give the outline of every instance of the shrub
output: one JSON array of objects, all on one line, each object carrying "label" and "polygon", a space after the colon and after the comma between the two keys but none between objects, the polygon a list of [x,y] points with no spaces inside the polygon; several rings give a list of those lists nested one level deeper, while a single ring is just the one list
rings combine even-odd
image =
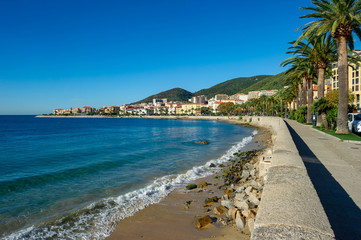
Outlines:
[{"label": "shrub", "polygon": [[307,107],[307,105],[302,105],[304,106],[300,106],[297,110],[295,114],[295,118],[298,122],[303,123],[307,122],[306,121]]},{"label": "shrub", "polygon": [[295,118],[296,113],[296,109],[294,109],[290,112],[289,119],[294,120],[296,120],[296,116]]}]

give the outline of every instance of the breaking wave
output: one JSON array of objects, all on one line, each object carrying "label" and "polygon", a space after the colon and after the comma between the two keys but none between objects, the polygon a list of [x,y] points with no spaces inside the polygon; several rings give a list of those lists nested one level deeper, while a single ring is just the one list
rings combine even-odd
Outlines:
[{"label": "breaking wave", "polygon": [[103,239],[110,235],[115,229],[117,222],[125,218],[133,215],[138,211],[152,204],[159,202],[177,187],[181,187],[193,180],[211,175],[217,172],[220,168],[210,168],[211,163],[218,165],[232,159],[234,153],[240,150],[250,143],[258,131],[254,130],[252,135],[244,138],[237,144],[233,146],[223,155],[220,158],[208,161],[206,164],[194,167],[186,172],[181,174],[164,176],[156,179],[149,185],[141,189],[124,194],[117,197],[112,197],[101,200],[51,222],[47,222],[40,226],[32,226],[13,233],[3,238],[8,240],[23,239],[46,239],[50,238],[63,239]]}]

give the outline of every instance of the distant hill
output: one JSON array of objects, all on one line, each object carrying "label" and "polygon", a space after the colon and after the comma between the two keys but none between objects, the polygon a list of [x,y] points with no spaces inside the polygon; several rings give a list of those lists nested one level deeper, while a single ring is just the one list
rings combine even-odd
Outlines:
[{"label": "distant hill", "polygon": [[174,88],[148,97],[135,103],[140,103],[145,102],[147,103],[152,102],[153,98],[166,98],[170,101],[178,101],[187,102],[190,98],[194,96],[205,95],[209,99],[213,97],[217,94],[223,94],[232,95],[236,93],[248,93],[249,91],[264,90],[278,90],[282,88],[286,85],[286,77],[284,72],[276,75],[262,75],[250,77],[242,77],[229,80],[226,81],[213,86],[207,89],[203,89],[193,93],[181,88]]},{"label": "distant hill", "polygon": [[189,100],[193,95],[192,93],[188,91],[181,88],[175,88],[165,91],[159,93],[148,97],[144,99],[137,102],[135,103],[148,103],[153,101],[153,98],[159,99],[163,98],[167,98],[169,102],[170,101],[175,101],[188,102],[188,98]]},{"label": "distant hill", "polygon": [[207,89],[203,89],[194,93],[193,95],[196,96],[203,95],[207,96],[208,99],[215,96],[217,94],[221,94],[219,93],[230,95],[232,95],[236,93],[241,92],[245,89],[253,85],[266,78],[271,77],[271,75],[258,75],[260,76],[246,77],[242,77],[229,80],[216,85],[211,87]]},{"label": "distant hill", "polygon": [[284,72],[273,76],[270,76],[259,81],[240,91],[240,92],[244,93],[248,93],[249,91],[266,90],[278,90],[282,88],[286,85],[286,76]]}]

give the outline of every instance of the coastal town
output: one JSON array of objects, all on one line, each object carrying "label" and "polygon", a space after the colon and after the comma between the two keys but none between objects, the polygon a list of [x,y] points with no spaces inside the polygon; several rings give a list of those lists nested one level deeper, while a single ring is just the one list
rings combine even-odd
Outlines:
[{"label": "coastal town", "polygon": [[219,106],[226,103],[230,103],[234,105],[239,105],[253,99],[256,99],[262,96],[273,96],[279,91],[275,90],[263,90],[261,91],[254,91],[247,93],[249,94],[238,93],[229,96],[226,94],[216,94],[213,98],[209,99],[203,95],[193,97],[186,102],[178,102],[170,101],[166,98],[160,99],[153,99],[153,102],[149,103],[131,104],[125,104],[118,106],[113,106],[101,107],[97,109],[95,107],[87,106],[80,108],[55,109],[53,115],[102,115],[106,114],[111,115],[181,115],[202,115],[202,113],[215,114],[219,111]]}]

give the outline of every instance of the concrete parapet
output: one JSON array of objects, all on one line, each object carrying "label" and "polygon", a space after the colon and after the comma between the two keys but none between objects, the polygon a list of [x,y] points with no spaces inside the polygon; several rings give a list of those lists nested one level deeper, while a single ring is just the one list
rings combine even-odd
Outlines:
[{"label": "concrete parapet", "polygon": [[268,169],[267,178],[257,216],[252,234],[251,239],[255,240],[264,239],[335,239],[335,237],[328,219],[315,189],[307,173],[307,171],[290,134],[287,127],[282,119],[277,117],[243,117],[241,121],[256,126],[268,127],[274,134],[270,168]]}]

